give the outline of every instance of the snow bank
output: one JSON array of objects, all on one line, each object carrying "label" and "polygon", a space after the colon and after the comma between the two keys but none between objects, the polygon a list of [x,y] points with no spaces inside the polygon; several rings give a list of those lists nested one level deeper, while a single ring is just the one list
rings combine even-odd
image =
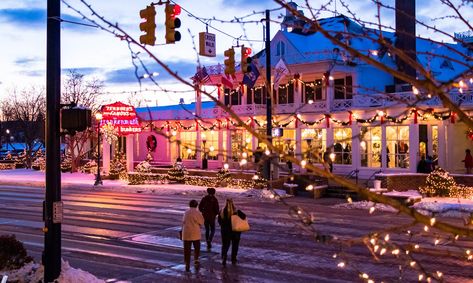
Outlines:
[{"label": "snow bank", "polygon": [[[8,276],[7,282],[16,282],[23,283],[36,282],[40,282],[44,277],[44,266],[40,265],[41,264],[31,262],[19,269],[15,270],[0,272],[0,274],[4,274]],[[62,260],[61,270],[61,274],[57,280],[58,283],[105,283],[105,281],[97,278],[93,275],[87,272],[80,269],[76,269],[71,267],[67,261]]]}]

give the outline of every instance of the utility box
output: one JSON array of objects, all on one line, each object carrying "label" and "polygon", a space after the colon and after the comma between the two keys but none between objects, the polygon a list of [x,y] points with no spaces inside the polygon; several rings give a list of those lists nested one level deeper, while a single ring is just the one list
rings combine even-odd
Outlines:
[{"label": "utility box", "polygon": [[69,133],[81,132],[85,130],[91,126],[91,110],[83,108],[69,108],[61,110],[61,128]]}]

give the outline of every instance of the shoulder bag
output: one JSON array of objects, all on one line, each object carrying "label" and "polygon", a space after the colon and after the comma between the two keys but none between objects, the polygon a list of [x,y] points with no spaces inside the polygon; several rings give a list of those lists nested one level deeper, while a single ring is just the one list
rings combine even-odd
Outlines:
[{"label": "shoulder bag", "polygon": [[231,217],[232,231],[237,232],[245,232],[250,230],[250,227],[247,216],[244,220],[237,215],[232,215]]}]

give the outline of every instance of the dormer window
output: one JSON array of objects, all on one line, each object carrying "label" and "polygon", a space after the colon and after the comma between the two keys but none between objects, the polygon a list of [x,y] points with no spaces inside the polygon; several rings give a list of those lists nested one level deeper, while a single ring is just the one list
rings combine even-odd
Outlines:
[{"label": "dormer window", "polygon": [[276,56],[284,56],[285,54],[285,43],[281,41],[280,40],[277,44]]}]

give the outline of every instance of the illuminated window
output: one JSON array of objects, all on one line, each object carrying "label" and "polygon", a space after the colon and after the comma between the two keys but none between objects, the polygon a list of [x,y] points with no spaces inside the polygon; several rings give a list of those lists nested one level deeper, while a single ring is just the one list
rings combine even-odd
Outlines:
[{"label": "illuminated window", "polygon": [[304,158],[311,162],[317,163],[321,163],[323,154],[326,150],[327,146],[326,145],[326,129],[302,129],[301,132],[302,139],[301,142],[301,149],[303,157]]},{"label": "illuminated window", "polygon": [[196,132],[181,132],[180,135],[180,142],[181,140],[180,149],[180,153],[183,160],[186,159],[191,160],[196,159],[196,143],[195,145],[196,139]]},{"label": "illuminated window", "polygon": [[[277,148],[279,152],[281,152],[285,154],[294,155],[295,151],[295,131],[294,129],[290,129],[284,128],[283,131],[283,135],[280,137],[273,137],[273,145]],[[283,160],[281,160],[281,162],[286,162]]]},{"label": "illuminated window", "polygon": [[280,85],[278,88],[278,104],[283,104],[294,103],[294,84],[295,83],[291,82],[285,85]]},{"label": "illuminated window", "polygon": [[409,126],[386,126],[386,137],[387,149],[386,149],[388,157],[387,160],[387,164],[388,168],[409,168]]},{"label": "illuminated window", "polygon": [[433,160],[436,160],[438,157],[438,146],[439,142],[438,135],[438,126],[432,126],[432,156]]},{"label": "illuminated window", "polygon": [[201,132],[201,145],[202,159],[206,153],[207,159],[212,160],[217,160],[218,158],[218,150],[219,152],[218,143],[218,132],[216,131],[204,131],[206,132]]},{"label": "illuminated window", "polygon": [[362,126],[360,134],[361,137],[360,142],[361,166],[364,167],[377,167],[377,168],[381,167],[381,127],[370,127]]},{"label": "illuminated window", "polygon": [[333,153],[335,153],[335,158],[334,163],[339,164],[352,164],[352,132],[351,128],[334,128],[334,140]]},{"label": "illuminated window", "polygon": [[312,82],[305,82],[303,83],[304,89],[304,101],[305,103],[309,103],[309,101],[325,100],[325,96],[323,92],[322,83],[322,79],[318,79]]}]

